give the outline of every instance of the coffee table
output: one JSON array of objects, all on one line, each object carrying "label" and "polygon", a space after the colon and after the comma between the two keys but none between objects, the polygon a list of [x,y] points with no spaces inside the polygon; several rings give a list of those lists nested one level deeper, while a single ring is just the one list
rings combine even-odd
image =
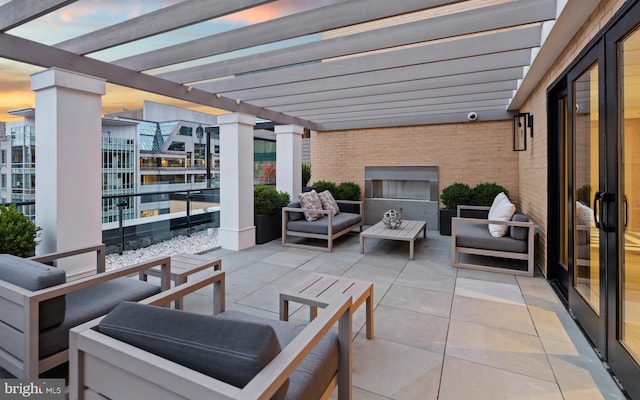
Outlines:
[{"label": "coffee table", "polygon": [[352,312],[355,312],[362,303],[366,301],[366,335],[369,340],[374,337],[373,314],[374,307],[373,302],[373,283],[369,282],[353,280],[348,278],[312,273],[310,275],[298,282],[293,287],[283,290],[280,294],[280,320],[287,321],[289,317],[289,301],[305,304],[310,306],[310,320],[313,320],[317,315],[317,307],[325,308],[336,295],[344,294],[352,296]]},{"label": "coffee table", "polygon": [[[188,276],[195,273],[211,267],[216,271],[221,270],[222,266],[222,261],[219,259],[212,259],[206,256],[195,254],[182,253],[171,256],[171,264],[170,269],[171,279],[176,286],[187,282]],[[160,277],[160,267],[155,267],[150,269],[145,270],[140,273],[142,280],[147,280],[147,275]],[[181,300],[175,300],[175,307],[178,309],[182,309],[182,304]]]},{"label": "coffee table", "polygon": [[424,233],[424,237],[426,240],[426,228],[427,224],[425,221],[403,220],[401,226],[396,229],[391,229],[385,226],[382,221],[379,222],[360,233],[360,250],[361,254],[364,254],[364,237],[374,238],[405,241],[410,242],[410,259],[414,260],[414,243],[416,239],[421,231]]}]

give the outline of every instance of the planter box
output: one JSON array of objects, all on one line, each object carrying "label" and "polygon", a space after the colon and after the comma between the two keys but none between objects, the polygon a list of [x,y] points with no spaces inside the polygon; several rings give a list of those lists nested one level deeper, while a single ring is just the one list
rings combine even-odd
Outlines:
[{"label": "planter box", "polygon": [[266,214],[254,215],[254,223],[256,227],[256,244],[262,244],[280,238],[282,234],[282,213],[277,213],[275,214]]},{"label": "planter box", "polygon": [[[451,236],[451,219],[457,216],[457,210],[441,209],[439,211],[439,230],[441,235],[447,236]],[[463,209],[461,212],[461,217],[468,218],[474,218],[487,219],[488,214],[488,210],[478,210]]]},{"label": "planter box", "polygon": [[440,235],[447,236],[451,235],[451,219],[457,215],[457,210],[441,209],[439,211],[439,229]]}]

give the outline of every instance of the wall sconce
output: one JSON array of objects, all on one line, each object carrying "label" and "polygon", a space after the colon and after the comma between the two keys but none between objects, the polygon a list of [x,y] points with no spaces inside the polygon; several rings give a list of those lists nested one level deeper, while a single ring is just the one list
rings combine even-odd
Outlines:
[{"label": "wall sconce", "polygon": [[527,151],[527,134],[529,137],[533,137],[533,116],[529,113],[519,113],[513,116],[513,151]]}]

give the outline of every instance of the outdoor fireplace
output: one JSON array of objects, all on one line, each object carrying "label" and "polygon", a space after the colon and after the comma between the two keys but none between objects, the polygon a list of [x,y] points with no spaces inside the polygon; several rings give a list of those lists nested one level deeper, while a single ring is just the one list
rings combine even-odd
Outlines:
[{"label": "outdoor fireplace", "polygon": [[438,167],[434,166],[365,166],[365,224],[373,224],[380,221],[384,212],[390,209],[402,209],[403,219],[427,221],[427,228],[436,229],[438,222]]}]

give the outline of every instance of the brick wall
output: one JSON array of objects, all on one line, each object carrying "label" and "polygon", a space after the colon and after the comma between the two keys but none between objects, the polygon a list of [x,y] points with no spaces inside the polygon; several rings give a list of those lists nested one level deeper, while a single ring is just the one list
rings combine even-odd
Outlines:
[{"label": "brick wall", "polygon": [[454,182],[464,182],[472,186],[480,182],[495,182],[506,187],[514,201],[518,201],[518,190],[517,153],[512,151],[512,121],[504,121],[474,122],[438,125],[321,132],[312,132],[312,181],[325,180],[337,182],[352,181],[364,186],[364,166],[439,166],[439,185],[440,189]]}]

